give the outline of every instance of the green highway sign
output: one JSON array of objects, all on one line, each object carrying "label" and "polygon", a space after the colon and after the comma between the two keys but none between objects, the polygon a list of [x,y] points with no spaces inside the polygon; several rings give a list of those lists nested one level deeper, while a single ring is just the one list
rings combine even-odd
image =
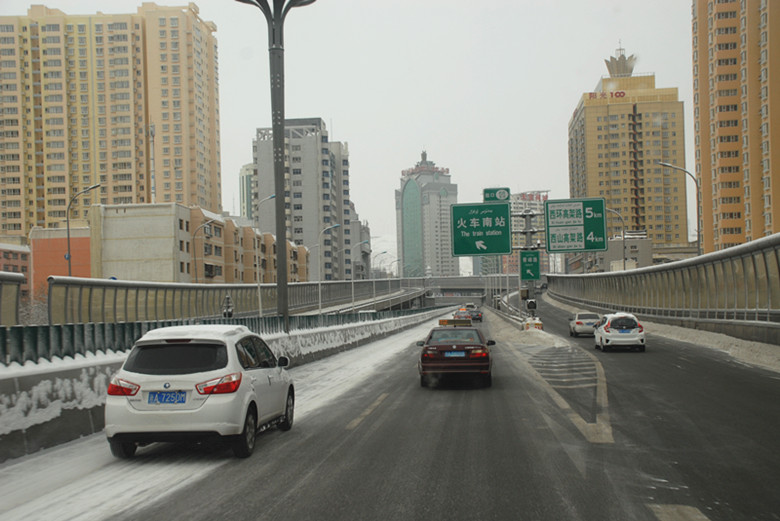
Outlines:
[{"label": "green highway sign", "polygon": [[483,190],[483,200],[485,203],[490,202],[509,202],[510,196],[510,192],[509,188],[487,188]]},{"label": "green highway sign", "polygon": [[520,251],[520,260],[521,280],[540,280],[540,253],[538,250]]},{"label": "green highway sign", "polygon": [[607,249],[605,202],[603,198],[586,199],[550,200],[545,201],[546,244],[548,253],[591,251],[603,251]]},{"label": "green highway sign", "polygon": [[451,206],[452,246],[453,256],[470,256],[510,254],[512,252],[511,239],[510,204],[498,202],[499,203],[457,204]]}]

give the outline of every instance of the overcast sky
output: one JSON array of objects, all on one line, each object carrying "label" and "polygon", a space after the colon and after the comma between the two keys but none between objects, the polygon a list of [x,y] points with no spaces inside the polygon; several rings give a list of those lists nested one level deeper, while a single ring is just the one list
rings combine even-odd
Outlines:
[{"label": "overcast sky", "polygon": [[[693,156],[691,0],[317,0],[314,4],[292,10],[285,23],[286,118],[320,117],[326,122],[331,140],[349,143],[352,198],[361,219],[370,223],[375,251],[395,250],[394,190],[399,187],[401,171],[414,166],[424,149],[437,166],[449,169],[461,203],[481,202],[484,187],[507,186],[513,192],[548,189],[552,199],[568,198],[567,123],[583,93],[592,91],[607,71],[604,63],[622,43],[627,55],[637,55],[636,73],[655,73],[657,88],[677,87],[685,105],[686,159],[690,167]],[[217,23],[220,72],[223,205],[228,212],[239,213],[238,171],[252,159],[251,146],[256,127],[271,127],[266,23],[260,9],[232,0],[198,0],[201,18]],[[125,0],[60,0],[40,3],[73,14],[135,12],[140,2]],[[26,14],[29,1],[1,0],[0,14]],[[689,186],[689,214],[693,215],[693,186]],[[172,0],[159,0],[158,5],[186,5]]]}]

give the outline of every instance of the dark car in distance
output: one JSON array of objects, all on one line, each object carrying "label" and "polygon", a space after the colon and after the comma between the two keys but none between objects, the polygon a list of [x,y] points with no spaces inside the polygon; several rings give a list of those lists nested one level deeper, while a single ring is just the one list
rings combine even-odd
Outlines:
[{"label": "dark car in distance", "polygon": [[490,387],[492,383],[492,359],[490,346],[495,345],[495,341],[486,339],[478,328],[473,326],[470,320],[452,320],[439,320],[439,326],[432,329],[425,340],[417,342],[421,349],[418,365],[421,387],[428,387],[432,380],[446,374],[471,374],[479,378],[485,387]]}]

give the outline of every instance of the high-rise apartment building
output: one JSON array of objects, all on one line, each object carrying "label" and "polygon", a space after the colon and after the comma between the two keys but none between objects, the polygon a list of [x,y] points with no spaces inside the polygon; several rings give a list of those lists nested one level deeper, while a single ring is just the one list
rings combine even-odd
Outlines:
[{"label": "high-rise apartment building", "polygon": [[[570,194],[571,198],[604,197],[607,207],[621,215],[627,231],[644,231],[652,241],[654,251],[659,253],[665,248],[689,244],[688,236],[685,174],[670,174],[670,169],[661,167],[658,162],[667,162],[685,167],[683,103],[679,101],[677,88],[656,88],[654,74],[633,74],[634,56],[626,57],[623,49],[618,49],[617,55],[606,62],[610,74],[599,81],[594,91],[583,94],[569,123],[569,170]],[[608,211],[607,220],[608,236],[623,234],[623,226],[618,216]]]},{"label": "high-rise apartment building", "polygon": [[780,36],[780,2],[773,0],[694,0],[693,5],[693,69],[696,158],[695,174],[700,184],[702,213],[702,239],[704,252],[715,251],[780,232],[780,177],[776,176],[780,156],[780,48],[776,41]]},{"label": "high-rise apartment building", "polygon": [[[0,16],[0,192],[1,234],[27,236],[32,227],[62,227],[69,209],[71,218],[86,218],[90,203],[117,204],[168,202],[197,206],[216,212],[221,211],[217,54],[214,24],[200,19],[194,3],[184,7],[162,7],[145,2],[135,14],[110,14],[72,15],[40,5],[32,5],[25,16]],[[76,197],[80,192],[98,183],[100,187]]]},{"label": "high-rise apartment building", "polygon": [[[365,263],[360,270],[354,267],[370,249],[370,231],[368,226],[360,221],[350,194],[349,144],[330,140],[324,121],[318,117],[285,120],[285,189],[284,198],[287,223],[288,239],[296,245],[306,247],[310,251],[309,280],[350,280],[366,273]],[[260,128],[253,142],[253,161],[257,172],[256,195],[252,194],[258,225],[264,231],[276,230],[275,206],[281,194],[275,194],[272,128]],[[267,199],[274,194],[276,199]]]},{"label": "high-rise apartment building", "polygon": [[444,276],[459,276],[459,259],[452,255],[451,206],[457,202],[457,185],[451,182],[449,169],[437,167],[435,163],[427,159],[427,152],[422,152],[420,161],[413,167],[402,172],[400,189],[395,190],[397,247],[400,273],[403,277]]}]

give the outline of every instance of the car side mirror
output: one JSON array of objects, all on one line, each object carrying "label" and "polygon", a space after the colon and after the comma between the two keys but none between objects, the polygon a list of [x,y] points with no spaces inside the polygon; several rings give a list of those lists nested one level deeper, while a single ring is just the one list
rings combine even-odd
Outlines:
[{"label": "car side mirror", "polygon": [[425,345],[425,342],[423,341],[418,341],[417,340],[416,345],[421,347]]},{"label": "car side mirror", "polygon": [[290,361],[288,357],[284,356],[280,356],[277,361],[277,366],[280,367],[287,367],[290,365]]},{"label": "car side mirror", "polygon": [[491,346],[496,344],[497,343],[493,340],[488,340],[486,343],[486,345]]},{"label": "car side mirror", "polygon": [[570,321],[574,320],[574,318],[575,317],[571,316],[567,319]]}]

